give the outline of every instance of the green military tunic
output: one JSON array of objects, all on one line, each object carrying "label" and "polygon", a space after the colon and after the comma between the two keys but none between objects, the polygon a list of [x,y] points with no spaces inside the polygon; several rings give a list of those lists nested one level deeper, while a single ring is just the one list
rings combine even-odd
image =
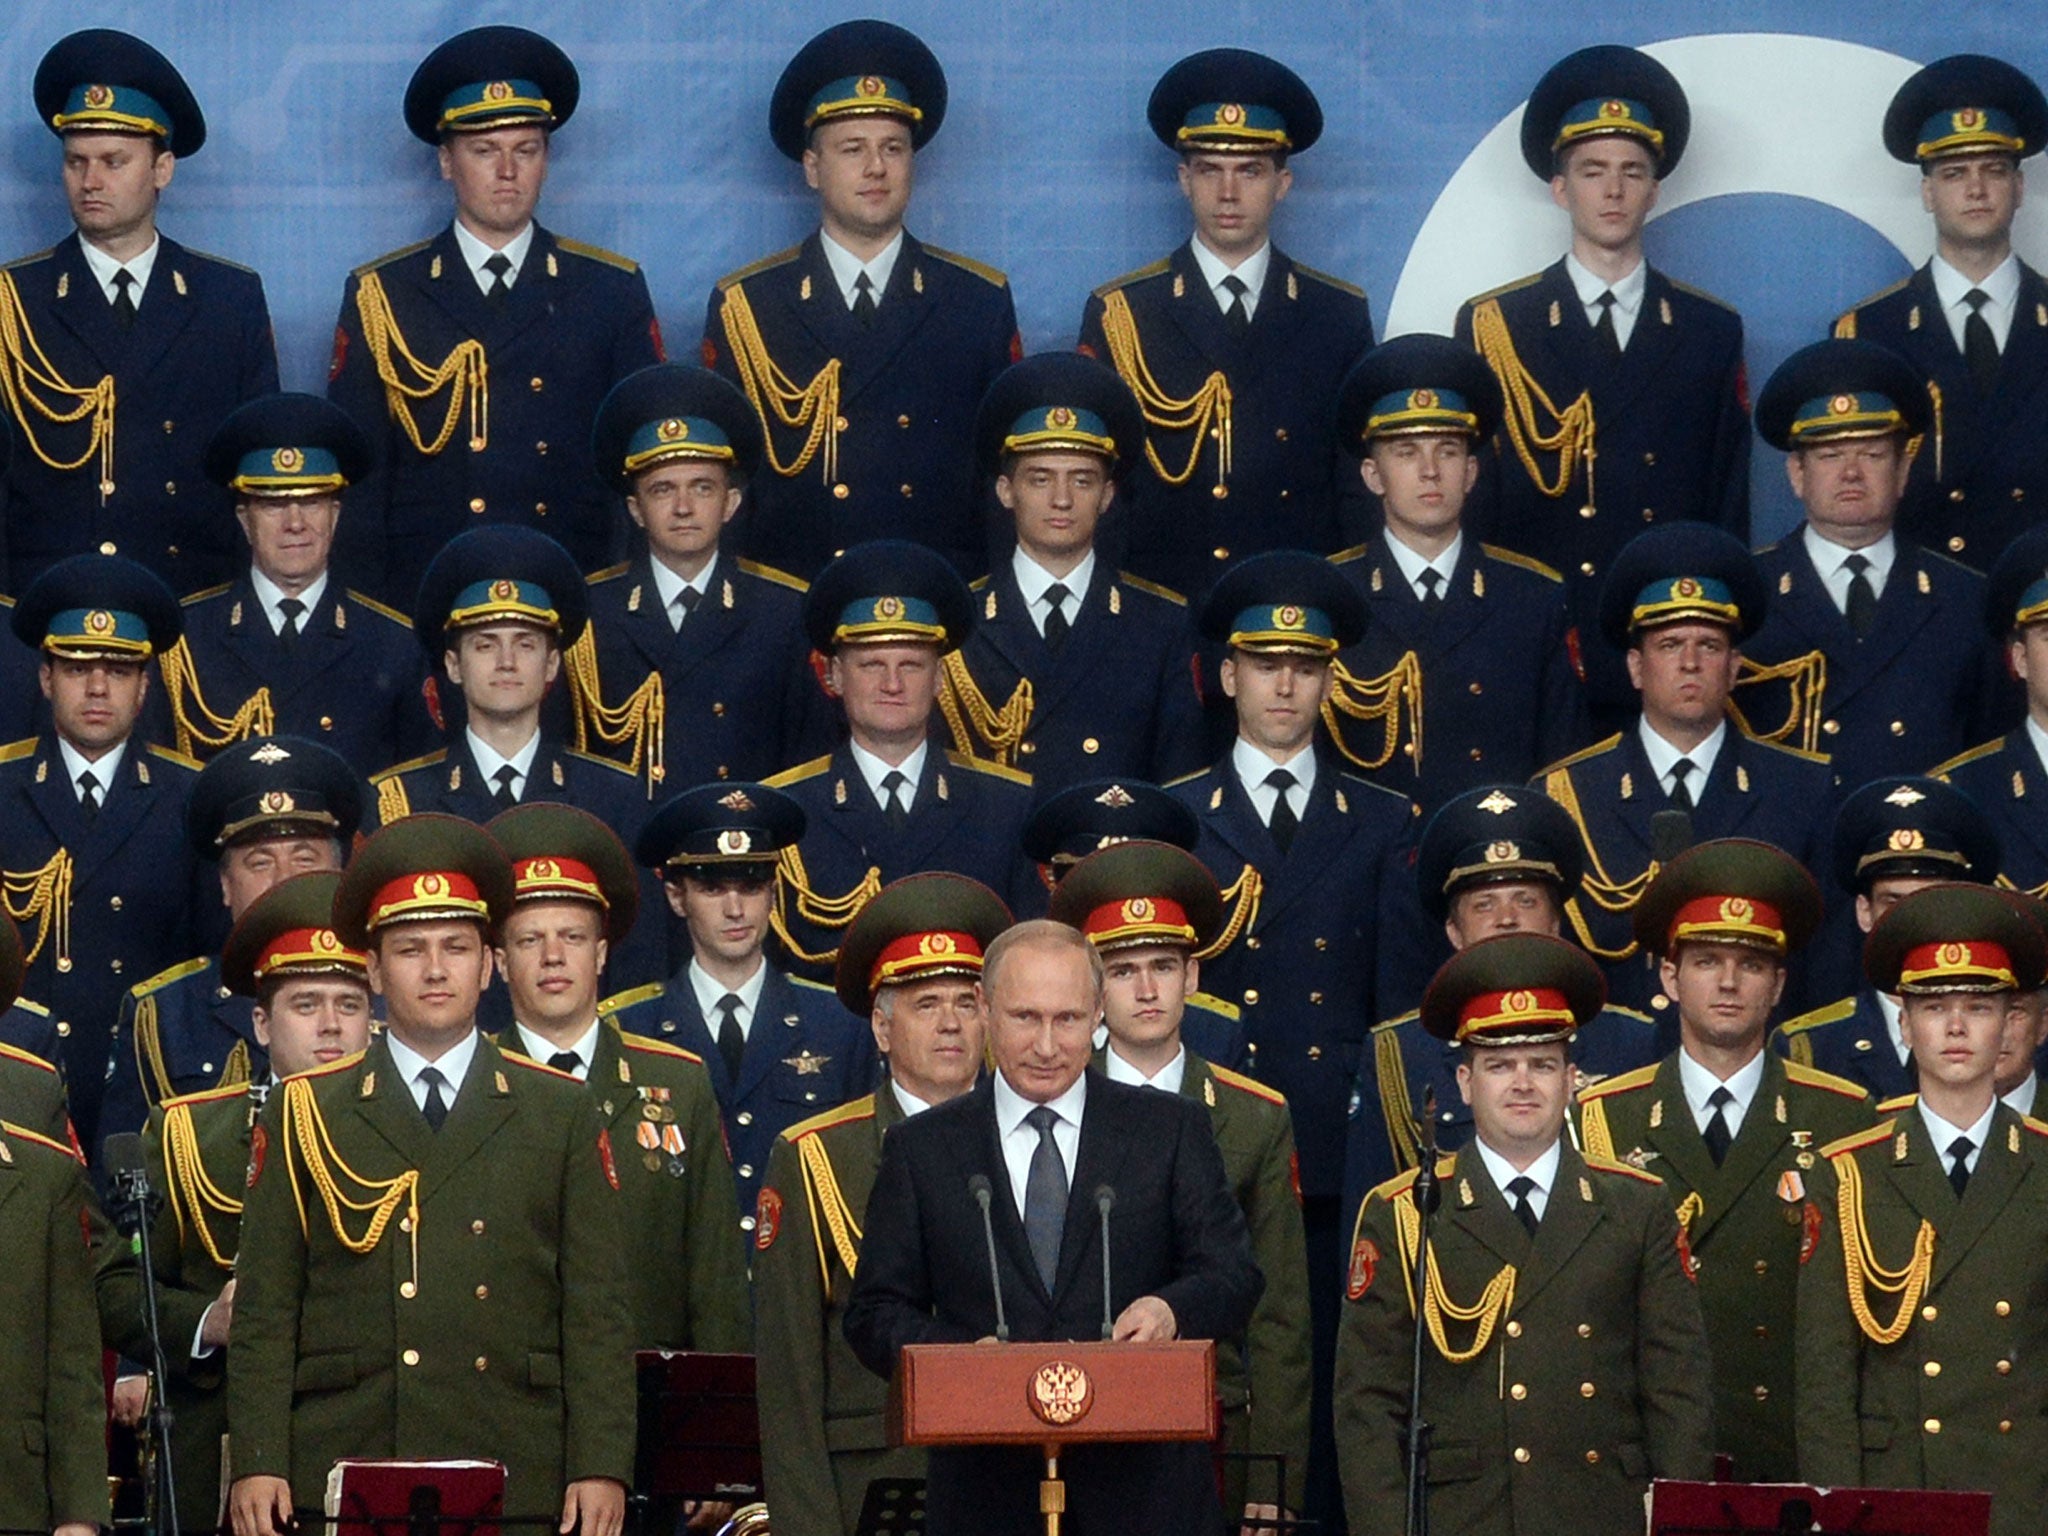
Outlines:
[{"label": "green military tunic", "polygon": [[1600,1083],[1580,1098],[1581,1132],[1587,1153],[1616,1159],[1658,1175],[1678,1217],[1698,1287],[1712,1353],[1716,1450],[1732,1456],[1734,1475],[1744,1481],[1795,1481],[1794,1368],[1790,1348],[1799,1271],[1812,1257],[1825,1213],[1807,1190],[1822,1147],[1873,1122],[1871,1100],[1858,1085],[1764,1052],[1762,1079],[1721,1166],[1715,1166],[1684,1094],[1677,1057]]},{"label": "green military tunic", "polygon": [[596,1476],[630,1482],[636,1417],[615,1155],[593,1099],[575,1080],[481,1041],[440,1132],[430,1130],[380,1035],[365,1052],[285,1083],[254,1130],[227,1390],[236,1475],[286,1476],[300,1505],[320,1504],[330,1466],[337,1457],[495,1457],[508,1464],[507,1517],[556,1514],[567,1482]]},{"label": "green military tunic", "polygon": [[[1520,1225],[1473,1143],[1439,1163],[1443,1195],[1429,1244],[1441,1277],[1425,1306],[1435,1341],[1425,1346],[1423,1409],[1436,1430],[1429,1468],[1433,1527],[1467,1536],[1576,1536],[1641,1529],[1650,1478],[1704,1479],[1711,1474],[1711,1408],[1705,1377],[1707,1341],[1697,1295],[1682,1266],[1670,1203],[1654,1177],[1565,1147],[1535,1236]],[[1404,1528],[1406,1472],[1400,1444],[1407,1413],[1414,1320],[1405,1270],[1415,1209],[1412,1171],[1377,1187],[1363,1200],[1356,1222],[1339,1334],[1335,1389],[1336,1435],[1349,1523],[1354,1536],[1398,1536]]]},{"label": "green military tunic", "polygon": [[0,1120],[0,1254],[0,1315],[6,1318],[7,1347],[0,1351],[0,1529],[47,1530],[66,1522],[107,1523],[109,1514],[99,1331],[92,1305],[90,1198],[82,1168],[71,1146]]},{"label": "green military tunic", "polygon": [[[752,1323],[743,1250],[731,1240],[740,1218],[714,1088],[700,1057],[686,1050],[620,1031],[609,1020],[602,1025],[587,1080],[610,1136],[620,1188],[623,1245],[634,1348],[746,1353],[752,1348]],[[499,1044],[516,1051],[516,1038],[508,1032]]]},{"label": "green military tunic", "polygon": [[840,1324],[857,1265],[863,1218],[886,1133],[905,1118],[892,1085],[793,1126],[775,1142],[758,1199],[754,1267],[758,1385],[766,1498],[778,1536],[850,1536],[857,1528],[870,1480],[881,1477],[923,1478],[926,1464],[922,1449],[890,1446],[887,1383],[864,1368],[845,1341]]},{"label": "green military tunic", "polygon": [[[233,1275],[249,1161],[252,1105],[247,1084],[176,1098],[151,1112],[144,1134],[144,1156],[151,1187],[164,1197],[152,1221],[151,1238],[160,1333],[169,1380],[165,1389],[172,1414],[172,1449],[180,1526],[193,1531],[212,1529],[220,1513],[222,1441],[227,1432],[225,1348],[194,1359],[192,1349],[205,1314]],[[110,1242],[101,1247],[96,1282],[100,1326],[105,1342],[131,1360],[147,1362],[152,1351],[143,1326],[140,1261],[126,1242]]]},{"label": "green military tunic", "polygon": [[64,1080],[58,1066],[40,1057],[0,1042],[0,1119],[23,1125],[52,1140],[67,1144],[72,1141]]},{"label": "green military tunic", "polygon": [[1876,1127],[1827,1147],[1809,1183],[1828,1221],[1813,1260],[1801,1273],[1798,1296],[1798,1453],[1800,1478],[1817,1484],[1991,1491],[1993,1536],[2040,1532],[2048,1501],[2048,1320],[2048,1126],[2000,1104],[1963,1196],[1958,1200],[1916,1105],[1910,1103]]}]

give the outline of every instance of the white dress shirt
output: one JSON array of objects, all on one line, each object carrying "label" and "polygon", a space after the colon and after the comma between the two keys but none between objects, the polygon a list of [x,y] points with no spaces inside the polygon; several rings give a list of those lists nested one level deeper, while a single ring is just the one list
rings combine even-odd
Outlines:
[{"label": "white dress shirt", "polygon": [[1316,758],[1312,742],[1304,747],[1289,761],[1278,763],[1240,737],[1232,751],[1233,767],[1262,822],[1270,826],[1279,791],[1265,782],[1268,775],[1282,768],[1294,775],[1296,783],[1287,790],[1288,801],[1298,822],[1305,817],[1316,774]]},{"label": "white dress shirt", "polygon": [[96,761],[89,761],[60,734],[57,739],[60,756],[65,766],[74,795],[84,801],[78,778],[86,771],[91,770],[98,786],[99,803],[103,807],[114,783],[125,754],[126,739]]},{"label": "white dress shirt", "polygon": [[2048,732],[2033,720],[2030,715],[2026,723],[2026,733],[2037,758],[2041,764],[2044,772],[2048,772]]},{"label": "white dress shirt", "polygon": [[512,790],[515,799],[522,799],[537,753],[540,735],[537,729],[525,745],[509,759],[479,738],[473,727],[465,726],[465,734],[476,764],[484,779],[484,793],[494,795],[498,787],[498,774],[502,768],[509,765],[514,771]]},{"label": "white dress shirt", "polygon": [[2019,261],[2015,252],[2011,254],[1981,282],[1974,283],[1936,254],[1930,261],[1930,274],[1941,309],[1959,351],[1965,351],[1965,326],[1972,311],[1965,297],[1974,288],[1983,292],[1988,300],[1980,309],[2001,354],[2006,346],[2016,307],[2020,284]]},{"label": "white dress shirt", "polygon": [[1825,538],[1809,524],[1802,531],[1805,549],[1835,606],[1846,615],[1849,590],[1853,575],[1844,565],[1852,555],[1861,554],[1870,564],[1865,576],[1875,597],[1882,596],[1889,573],[1896,559],[1897,547],[1893,532],[1887,531],[1877,542],[1856,551]]},{"label": "white dress shirt", "polygon": [[1676,784],[1671,771],[1681,757],[1689,759],[1694,765],[1694,771],[1686,777],[1687,789],[1696,805],[1699,801],[1726,738],[1727,728],[1725,720],[1717,724],[1713,732],[1697,746],[1688,751],[1682,751],[1661,737],[1651,726],[1646,717],[1639,721],[1639,739],[1661,789],[1668,796]]},{"label": "white dress shirt", "polygon": [[473,1027],[436,1060],[431,1061],[420,1055],[399,1038],[396,1033],[387,1029],[385,1036],[393,1062],[417,1107],[424,1110],[428,1089],[421,1076],[430,1067],[438,1070],[443,1079],[442,1098],[451,1111],[462,1088],[476,1051],[479,1036]]},{"label": "white dress shirt", "polygon": [[1271,246],[1269,241],[1233,268],[1228,265],[1197,238],[1191,242],[1194,259],[1220,310],[1227,312],[1238,297],[1224,286],[1224,279],[1234,275],[1244,284],[1246,291],[1241,297],[1248,318],[1254,318],[1270,264]]},{"label": "white dress shirt", "polygon": [[1013,551],[1012,564],[1014,575],[1032,621],[1042,637],[1051,614],[1051,604],[1045,593],[1055,583],[1064,584],[1069,594],[1063,606],[1069,626],[1077,622],[1096,564],[1096,557],[1092,548],[1066,577],[1055,577],[1036,562],[1020,546]]},{"label": "white dress shirt", "polygon": [[551,1065],[550,1058],[564,1051],[574,1052],[579,1061],[572,1074],[580,1081],[587,1081],[597,1048],[601,1020],[594,1019],[585,1033],[569,1046],[557,1045],[522,1024],[516,1024],[518,1050],[532,1060],[545,1065]]},{"label": "white dress shirt", "polygon": [[460,254],[481,291],[488,295],[497,277],[485,265],[493,257],[501,254],[510,262],[510,268],[502,275],[506,288],[515,287],[534,238],[534,227],[531,220],[520,233],[501,248],[494,248],[486,244],[463,225],[458,218],[453,224],[454,237]]},{"label": "white dress shirt", "polygon": [[1561,1145],[1556,1142],[1526,1169],[1519,1169],[1487,1145],[1484,1140],[1475,1137],[1473,1142],[1488,1172],[1512,1211],[1516,1197],[1507,1189],[1510,1182],[1519,1177],[1529,1178],[1535,1186],[1526,1197],[1539,1222],[1545,1213],[1549,1194],[1557,1176],[1561,1160]]},{"label": "white dress shirt", "polygon": [[[1002,1152],[1018,1213],[1024,1215],[1030,1163],[1039,1142],[1039,1134],[1025,1119],[1039,1105],[1019,1095],[999,1072],[993,1079],[994,1109]],[[1071,1189],[1076,1164],[1082,1116],[1084,1111],[1087,1075],[1084,1071],[1064,1094],[1046,1104],[1057,1116],[1052,1133]]]},{"label": "white dress shirt", "polygon": [[1724,1088],[1732,1095],[1732,1101],[1726,1105],[1723,1114],[1731,1139],[1739,1133],[1748,1109],[1760,1086],[1765,1064],[1761,1051],[1747,1064],[1726,1080],[1717,1077],[1681,1047],[1678,1057],[1681,1087],[1698,1129],[1704,1134],[1716,1111],[1710,1100],[1715,1091]]},{"label": "white dress shirt", "polygon": [[703,1020],[715,1043],[721,1015],[717,1006],[729,992],[738,997],[740,1005],[734,1015],[744,1041],[751,1038],[751,1022],[756,1015],[767,972],[766,961],[757,955],[756,968],[752,976],[738,987],[730,988],[710,976],[693,957],[685,968]]},{"label": "white dress shirt", "polygon": [[1187,1055],[1184,1045],[1177,1050],[1174,1057],[1149,1077],[1119,1054],[1112,1042],[1105,1052],[1105,1074],[1110,1081],[1133,1086],[1154,1088],[1170,1093],[1178,1093],[1183,1085]]},{"label": "white dress shirt", "polygon": [[1565,270],[1580,300],[1588,325],[1597,325],[1601,312],[1599,301],[1603,294],[1610,291],[1614,294],[1613,323],[1618,343],[1625,350],[1632,336],[1632,332],[1646,295],[1647,263],[1640,261],[1632,271],[1620,280],[1610,284],[1592,272],[1568,251],[1564,259]]},{"label": "white dress shirt", "polygon": [[888,810],[890,795],[883,787],[883,781],[891,772],[900,772],[905,780],[898,793],[906,812],[915,807],[917,788],[929,748],[929,741],[922,742],[900,765],[891,765],[850,739],[850,755],[879,807]]},{"label": "white dress shirt", "polygon": [[2001,1096],[2003,1102],[2023,1116],[2031,1116],[2037,1096],[2038,1075],[2031,1070],[2011,1091]]},{"label": "white dress shirt", "polygon": [[863,272],[868,276],[872,298],[877,307],[881,303],[903,245],[903,233],[900,229],[890,242],[872,258],[864,262],[821,229],[821,247],[831,273],[850,311],[858,297],[858,279]]},{"label": "white dress shirt", "polygon": [[125,262],[120,262],[81,235],[80,248],[88,267],[110,305],[117,295],[115,274],[123,270],[129,272],[134,281],[129,289],[130,299],[139,311],[161,244],[160,236],[154,236],[147,250]]},{"label": "white dress shirt", "polygon": [[683,622],[683,612],[675,605],[685,590],[697,593],[696,605],[700,607],[708,590],[709,580],[717,562],[709,559],[694,578],[686,579],[658,559],[653,557],[650,562],[654,582],[665,615],[673,628],[679,631]]},{"label": "white dress shirt", "polygon": [[888,1086],[905,1118],[910,1118],[928,1109],[932,1106],[906,1089],[891,1077],[888,1081]]},{"label": "white dress shirt", "polygon": [[1462,547],[1462,531],[1455,535],[1449,545],[1434,558],[1426,558],[1405,544],[1390,525],[1385,528],[1388,548],[1403,577],[1419,599],[1427,599],[1430,594],[1422,579],[1425,570],[1434,570],[1439,578],[1437,594],[1448,597],[1452,579]]},{"label": "white dress shirt", "polygon": [[[274,635],[282,635],[285,617],[278,606],[288,595],[253,565],[250,572],[252,589]],[[304,634],[328,586],[328,575],[324,570],[305,590],[295,596],[304,605],[299,617],[299,633]]]},{"label": "white dress shirt", "polygon": [[1971,1173],[1975,1172],[1989,1136],[1997,1105],[1996,1097],[1973,1125],[1967,1128],[1957,1127],[1930,1108],[1923,1096],[1916,1101],[1923,1124],[1931,1139],[1943,1173],[1949,1174],[1952,1164],[1949,1150],[1958,1136],[1967,1136],[1973,1145],[1964,1160],[1965,1169]]}]

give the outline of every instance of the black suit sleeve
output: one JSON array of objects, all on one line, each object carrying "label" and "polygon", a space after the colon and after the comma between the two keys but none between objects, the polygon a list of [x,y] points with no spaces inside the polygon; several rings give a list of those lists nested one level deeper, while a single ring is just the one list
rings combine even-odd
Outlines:
[{"label": "black suit sleeve", "polygon": [[1174,1277],[1154,1292],[1173,1309],[1180,1338],[1227,1339],[1242,1335],[1266,1283],[1255,1262],[1242,1210],[1231,1193],[1220,1152],[1202,1105],[1174,1096],[1170,1106],[1176,1111],[1171,1196],[1173,1215]]},{"label": "black suit sleeve", "polygon": [[868,1369],[886,1378],[892,1375],[901,1349],[906,1344],[972,1342],[994,1329],[979,1330],[939,1318],[932,1270],[925,1251],[929,1199],[914,1150],[919,1139],[908,1124],[886,1136],[875,1182],[869,1198],[855,1282],[843,1318],[843,1331],[850,1348]]}]

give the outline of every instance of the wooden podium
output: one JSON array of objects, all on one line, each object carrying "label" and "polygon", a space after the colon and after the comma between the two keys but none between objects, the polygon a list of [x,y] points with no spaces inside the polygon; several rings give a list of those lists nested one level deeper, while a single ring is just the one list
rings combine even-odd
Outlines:
[{"label": "wooden podium", "polygon": [[1214,1345],[1208,1340],[1155,1343],[1020,1343],[905,1346],[892,1385],[891,1421],[902,1444],[931,1447],[1004,1445],[1037,1447],[1046,1459],[1039,1502],[1047,1536],[1059,1536],[1066,1494],[1058,1463],[1064,1447],[1077,1444],[1192,1441],[1212,1443],[1218,1432]]}]

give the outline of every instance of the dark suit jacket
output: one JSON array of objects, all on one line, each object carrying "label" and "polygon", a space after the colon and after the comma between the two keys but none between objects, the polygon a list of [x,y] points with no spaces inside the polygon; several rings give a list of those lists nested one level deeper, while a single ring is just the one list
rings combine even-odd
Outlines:
[{"label": "dark suit jacket", "polygon": [[2048,886],[2048,777],[2024,724],[1930,770],[1932,775],[1967,793],[1987,815],[1998,833],[2002,857],[2001,880],[2025,891],[2039,892]]},{"label": "dark suit jacket", "polygon": [[[1093,1193],[1105,1183],[1118,1193],[1109,1237],[1113,1314],[1145,1294],[1169,1304],[1184,1338],[1229,1339],[1244,1330],[1264,1286],[1202,1105],[1181,1097],[1125,1087],[1090,1072],[1056,1281],[1049,1292],[1034,1266],[1001,1150],[991,1084],[903,1123],[887,1138],[867,1211],[860,1263],[844,1320],[845,1338],[868,1369],[889,1376],[904,1344],[971,1342],[996,1333],[996,1309],[980,1213],[967,1181],[977,1173],[989,1178],[1002,1298],[1012,1339],[1037,1341],[1099,1338],[1103,1306],[1100,1221]],[[1205,1447],[1184,1445],[1094,1448],[1062,1458],[1076,1535],[1112,1530],[1176,1535],[1217,1527],[1220,1517]],[[935,1533],[1032,1531],[1038,1527],[1033,1486],[1043,1464],[1029,1452],[964,1449],[932,1452],[928,1490],[929,1529]]]},{"label": "dark suit jacket", "polygon": [[1835,334],[1874,341],[1896,350],[1922,371],[1941,392],[1940,433],[1930,435],[1915,463],[1901,512],[1901,525],[1930,547],[1986,571],[2013,539],[2041,520],[2048,488],[2048,304],[2048,280],[2022,262],[2018,302],[1991,392],[1979,392],[1941,308],[1927,264],[1902,282],[1867,299],[1837,321]]},{"label": "dark suit jacket", "polygon": [[[175,592],[187,592],[228,578],[241,543],[228,493],[212,485],[202,472],[203,455],[214,432],[235,408],[280,386],[262,279],[255,272],[160,237],[158,251],[131,329],[120,328],[73,232],[50,249],[7,266],[36,342],[65,381],[84,389],[111,375],[116,385],[113,492],[102,501],[99,454],[74,471],[53,470],[30,449],[11,411],[0,416],[15,445],[6,485],[7,591],[20,592],[43,568],[71,554],[100,550],[133,558],[160,574]],[[60,462],[78,459],[90,438],[86,421],[60,426],[33,416],[37,441]]]}]

